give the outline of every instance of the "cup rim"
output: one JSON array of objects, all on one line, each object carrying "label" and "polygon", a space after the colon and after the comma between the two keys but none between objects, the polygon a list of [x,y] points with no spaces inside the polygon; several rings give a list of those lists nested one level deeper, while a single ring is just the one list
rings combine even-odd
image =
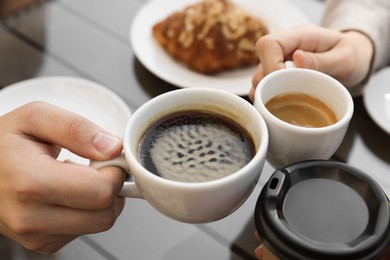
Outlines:
[{"label": "cup rim", "polygon": [[[286,69],[281,69],[273,72],[265,76],[258,84],[256,88],[254,97],[254,101],[259,108],[264,112],[263,116],[270,120],[273,120],[274,123],[280,127],[302,132],[306,134],[320,134],[325,132],[337,130],[350,121],[353,115],[354,109],[354,105],[352,97],[348,90],[338,81],[334,78],[322,72],[310,69],[302,68],[288,68]],[[343,94],[347,103],[346,110],[342,117],[338,119],[336,123],[327,126],[321,127],[307,127],[295,125],[291,124],[280,119],[275,116],[267,109],[262,101],[262,96],[261,92],[263,84],[271,79],[278,76],[280,74],[286,73],[290,73],[292,71],[296,71],[320,75],[328,80],[332,81],[338,86],[338,90]]]},{"label": "cup rim", "polygon": [[[356,253],[361,253],[370,259],[384,251],[390,243],[390,220],[387,221],[386,230],[382,230],[379,226],[375,229],[377,233],[366,236],[368,232],[355,239],[358,246],[356,252],[353,252],[353,247],[350,242],[328,243],[315,242],[309,243],[303,239],[301,234],[293,232],[286,220],[279,220],[274,213],[277,207],[275,206],[276,194],[288,194],[289,191],[294,184],[290,184],[285,186],[287,190],[280,191],[281,187],[276,188],[276,193],[273,193],[272,182],[274,176],[280,176],[285,175],[287,179],[292,174],[298,175],[303,173],[303,169],[309,169],[314,167],[335,168],[340,169],[349,174],[367,182],[372,190],[378,197],[382,201],[386,201],[387,205],[382,205],[380,210],[384,216],[376,216],[385,221],[390,214],[389,202],[387,196],[377,182],[370,176],[366,173],[355,167],[342,162],[327,160],[308,160],[294,163],[274,172],[264,186],[256,202],[254,213],[255,226],[267,248],[277,255],[277,252],[287,258],[292,258],[292,248],[299,248],[306,252],[301,254],[297,252],[293,254],[296,259],[306,259],[304,254],[310,254],[311,257],[316,258],[320,256],[331,258],[338,256],[351,257]],[[270,212],[261,209],[266,206],[271,207]],[[358,240],[365,235],[368,240],[364,241]],[[260,231],[266,229],[269,233],[268,235]],[[346,180],[339,179],[338,181],[345,184]],[[299,177],[290,177],[295,180]],[[329,180],[333,178],[330,173]],[[379,246],[377,244],[381,242],[384,242]],[[306,177],[309,178],[317,178],[315,177]],[[280,216],[284,216],[281,212]],[[327,250],[327,255],[324,255]]]},{"label": "cup rim", "polygon": [[[131,160],[132,164],[130,167],[135,167],[135,175],[140,172],[151,180],[184,189],[189,189],[203,187],[207,187],[219,185],[226,183],[233,182],[238,178],[249,173],[248,169],[253,168],[257,165],[259,161],[264,160],[267,152],[269,135],[266,124],[263,118],[253,105],[235,94],[222,90],[199,87],[200,88],[191,88],[179,89],[164,93],[148,101],[142,105],[142,110],[150,109],[154,106],[156,102],[160,102],[160,100],[167,99],[177,95],[177,93],[198,93],[207,92],[207,95],[223,95],[231,98],[240,103],[247,111],[251,111],[251,115],[257,114],[258,122],[260,129],[257,130],[261,133],[258,147],[254,156],[246,165],[229,175],[221,178],[203,182],[182,182],[168,179],[158,176],[144,168],[138,160],[133,148],[130,145],[129,139],[130,139],[129,133],[133,121],[137,120],[137,118],[142,116],[142,112],[139,108],[134,112],[127,124],[124,136],[124,153],[127,161]],[[243,127],[248,131],[248,129],[240,124]],[[136,131],[138,131],[143,128],[141,128]],[[263,169],[259,169],[260,172]]]}]

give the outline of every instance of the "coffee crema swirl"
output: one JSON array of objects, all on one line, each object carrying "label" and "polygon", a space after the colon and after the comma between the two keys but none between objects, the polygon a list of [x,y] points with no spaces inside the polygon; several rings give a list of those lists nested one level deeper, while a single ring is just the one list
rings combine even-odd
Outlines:
[{"label": "coffee crema swirl", "polygon": [[217,114],[203,111],[192,111],[186,111],[176,112],[163,117],[151,125],[141,139],[138,154],[140,163],[151,172],[161,177],[172,180],[183,182],[203,182],[222,178],[231,174],[237,171],[246,165],[254,156],[254,147],[251,139],[246,130],[242,128],[239,124],[228,118]]},{"label": "coffee crema swirl", "polygon": [[299,126],[312,128],[325,127],[333,124],[337,122],[337,117],[330,107],[328,107],[325,103],[318,99],[309,95],[301,93],[286,93],[284,94],[278,95],[270,99],[265,105],[268,110],[276,117],[288,123]]}]

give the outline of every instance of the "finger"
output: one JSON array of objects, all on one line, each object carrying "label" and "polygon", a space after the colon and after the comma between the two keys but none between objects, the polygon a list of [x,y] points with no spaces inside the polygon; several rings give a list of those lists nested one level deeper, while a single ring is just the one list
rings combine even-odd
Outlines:
[{"label": "finger", "polygon": [[293,52],[299,49],[309,52],[323,52],[327,51],[331,49],[338,44],[339,44],[342,39],[342,34],[341,32],[323,28],[319,26],[306,24],[302,24],[294,27],[288,30],[282,31],[273,35],[269,35],[270,37],[269,41],[273,42],[279,45],[277,50],[282,52],[285,57],[291,56]]},{"label": "finger", "polygon": [[125,206],[125,198],[121,197],[116,197],[113,201],[111,207],[105,209],[92,211],[88,210],[76,210],[64,207],[60,208],[53,208],[53,211],[47,215],[52,216],[47,223],[50,227],[49,232],[52,234],[58,234],[79,235],[96,233],[106,231],[112,227]]},{"label": "finger", "polygon": [[265,75],[273,71],[284,68],[284,61],[291,59],[294,52],[300,49],[309,52],[324,52],[329,50],[339,43],[341,39],[341,33],[323,28],[318,26],[304,24],[306,25],[300,25],[278,33],[267,35],[261,38],[260,39],[256,47],[260,61],[262,62]]},{"label": "finger", "polygon": [[2,234],[15,241],[20,244],[27,249],[30,250],[47,254],[50,254],[56,252],[71,241],[77,238],[79,236],[67,235],[50,235],[33,233],[27,234],[18,234],[14,232],[6,226],[0,223],[0,227],[2,231]]},{"label": "finger", "polygon": [[56,161],[49,159],[36,162],[34,170],[33,178],[26,178],[19,181],[18,187],[19,197],[23,198],[27,201],[31,200],[36,202],[54,205],[59,205],[72,208],[95,210],[109,207],[113,199],[117,196],[123,185],[125,176],[122,170],[116,167],[108,167],[97,170],[87,166]]},{"label": "finger", "polygon": [[47,203],[82,209],[103,209],[110,206],[110,204],[114,198],[118,195],[123,186],[125,175],[122,169],[115,167],[107,167],[103,168],[98,171],[90,167],[77,165],[63,164],[60,170],[55,173],[54,179],[44,184],[47,188],[45,196],[50,195]]},{"label": "finger", "polygon": [[297,65],[297,67],[303,67],[320,71],[324,73],[339,79],[343,84],[348,82],[343,82],[345,78],[349,78],[352,65],[348,65],[348,62],[345,61],[345,54],[348,53],[348,50],[341,48],[335,48],[329,51],[320,53],[314,53],[308,52],[298,51],[294,53],[294,61]]},{"label": "finger", "polygon": [[259,64],[254,75],[252,77],[252,87],[251,87],[249,95],[249,99],[253,102],[254,100],[254,96],[256,88],[260,81],[264,76],[262,66],[263,65]]},{"label": "finger", "polygon": [[22,241],[20,241],[16,240],[26,248],[32,251],[33,251],[45,254],[52,254],[56,252],[62,248],[67,244],[77,238],[79,236],[60,235],[62,236],[31,235],[33,236],[23,236]]},{"label": "finger", "polygon": [[256,45],[256,49],[260,60],[260,64],[262,69],[263,75],[258,76],[263,76],[268,74],[274,71],[284,68],[285,53],[281,45],[277,40],[277,39],[270,35],[267,35],[260,38]]},{"label": "finger", "polygon": [[120,138],[111,135],[90,121],[76,114],[44,102],[33,102],[21,107],[18,111],[24,120],[19,120],[20,128],[26,134],[47,142],[55,144],[64,147],[81,156],[96,160],[101,160],[110,158],[119,154],[122,148],[122,142]]},{"label": "finger", "polygon": [[255,235],[257,240],[261,241],[261,239],[258,232],[256,231],[255,230]]},{"label": "finger", "polygon": [[112,227],[125,206],[125,198],[121,197],[116,197],[113,201],[111,207],[100,210],[77,210],[64,207],[53,207],[44,215],[48,217],[44,224],[47,233],[53,235],[77,235],[97,233],[106,231]]},{"label": "finger", "polygon": [[254,102],[255,94],[256,87],[252,86],[249,93],[249,98],[251,102],[252,100],[252,104]]},{"label": "finger", "polygon": [[116,197],[108,208],[97,210],[83,210],[59,206],[34,205],[29,212],[24,214],[22,217],[16,216],[13,224],[8,226],[7,227],[8,233],[13,234],[13,238],[25,239],[24,243],[28,242],[29,238],[36,237],[63,236],[63,235],[72,236],[102,232],[111,228],[122,211],[125,204],[125,198],[121,197]]},{"label": "finger", "polygon": [[264,252],[263,247],[263,245],[258,246],[255,250],[255,252],[257,259],[261,260],[262,258],[263,260],[263,250]]},{"label": "finger", "polygon": [[62,248],[70,242],[77,238],[79,236],[64,236],[60,235],[62,236],[51,236],[47,238],[46,237],[40,241],[41,240],[33,239],[33,240],[36,244],[36,249],[32,248],[28,248],[31,250],[45,254],[52,254],[56,252]]}]

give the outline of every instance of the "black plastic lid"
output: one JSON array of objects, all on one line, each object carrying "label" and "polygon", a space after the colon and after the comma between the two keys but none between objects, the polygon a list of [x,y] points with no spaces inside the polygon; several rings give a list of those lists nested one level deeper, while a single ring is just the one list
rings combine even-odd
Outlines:
[{"label": "black plastic lid", "polygon": [[269,249],[277,256],[282,259],[376,259],[386,251],[390,241],[390,217],[388,200],[384,192],[372,178],[358,169],[343,163],[331,161],[308,161],[294,164],[280,170],[276,170],[264,187],[258,199],[255,210],[255,218],[256,228],[265,245]]}]

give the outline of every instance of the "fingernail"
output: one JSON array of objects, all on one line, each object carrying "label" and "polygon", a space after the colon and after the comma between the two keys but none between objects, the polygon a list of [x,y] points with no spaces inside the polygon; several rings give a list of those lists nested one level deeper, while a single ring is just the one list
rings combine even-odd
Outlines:
[{"label": "fingernail", "polygon": [[109,154],[116,151],[121,144],[121,139],[115,136],[102,132],[98,132],[95,136],[93,140],[93,144],[98,151],[105,155]]},{"label": "fingernail", "polygon": [[259,246],[255,249],[255,254],[258,259],[262,259],[263,257],[263,246],[261,245]]}]

